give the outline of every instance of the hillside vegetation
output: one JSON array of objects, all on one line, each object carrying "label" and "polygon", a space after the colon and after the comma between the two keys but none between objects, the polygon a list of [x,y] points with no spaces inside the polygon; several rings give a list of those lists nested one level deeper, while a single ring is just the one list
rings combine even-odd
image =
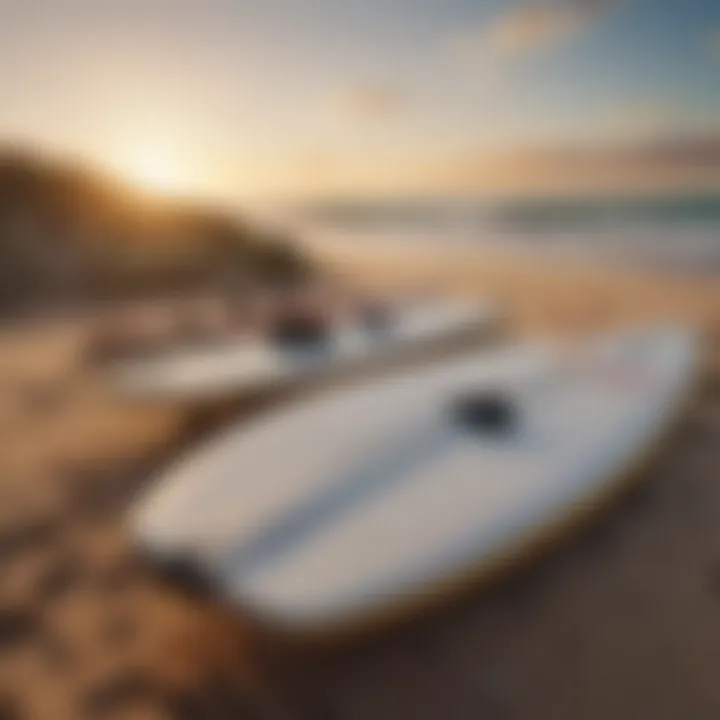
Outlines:
[{"label": "hillside vegetation", "polygon": [[55,161],[16,149],[0,150],[0,314],[7,316],[33,308],[98,300],[152,296],[181,291],[212,288],[234,291],[250,283],[291,281],[310,273],[310,264],[290,241],[216,209],[177,200],[164,199],[141,193],[96,170],[72,163]]}]

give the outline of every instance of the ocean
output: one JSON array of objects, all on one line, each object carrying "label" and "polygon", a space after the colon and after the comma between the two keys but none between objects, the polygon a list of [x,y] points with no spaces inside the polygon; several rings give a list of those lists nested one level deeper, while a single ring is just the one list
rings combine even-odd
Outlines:
[{"label": "ocean", "polygon": [[617,263],[628,266],[657,267],[696,274],[720,274],[720,196],[685,196],[670,198],[535,199],[494,201],[440,200],[367,202],[363,201],[318,202],[296,207],[293,215],[302,231],[321,239],[368,243],[402,242],[415,243],[441,243],[450,250],[454,247],[482,246],[533,253],[554,254],[595,262]]}]

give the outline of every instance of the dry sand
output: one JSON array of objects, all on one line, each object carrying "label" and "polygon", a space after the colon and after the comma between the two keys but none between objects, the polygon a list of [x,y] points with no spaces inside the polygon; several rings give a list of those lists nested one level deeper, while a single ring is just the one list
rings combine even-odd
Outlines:
[{"label": "dry sand", "polygon": [[492,588],[474,592],[443,609],[396,631],[323,652],[269,650],[254,643],[240,620],[205,602],[184,598],[164,587],[127,545],[121,522],[123,509],[154,469],[188,442],[188,412],[174,407],[123,407],[79,367],[77,355],[83,333],[70,326],[5,333],[0,346],[0,718],[64,719],[99,718],[232,718],[443,719],[715,719],[720,716],[720,691],[715,672],[720,665],[720,392],[716,367],[720,342],[720,281],[624,273],[465,251],[451,254],[389,247],[382,251],[336,247],[317,250],[342,279],[390,291],[429,285],[452,293],[489,295],[501,301],[518,332],[584,331],[646,319],[681,319],[696,325],[707,336],[706,376],[689,418],[661,460],[648,470],[642,486],[542,560]]}]

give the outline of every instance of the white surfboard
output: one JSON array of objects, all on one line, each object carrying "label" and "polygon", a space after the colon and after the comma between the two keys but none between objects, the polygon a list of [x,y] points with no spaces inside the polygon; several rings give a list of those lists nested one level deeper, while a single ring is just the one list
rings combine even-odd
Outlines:
[{"label": "white surfboard", "polygon": [[161,358],[125,362],[110,370],[110,383],[122,394],[128,397],[198,401],[251,392],[353,371],[373,363],[392,360],[405,354],[435,347],[492,329],[499,317],[492,304],[476,301],[421,302],[391,314],[387,327],[380,330],[347,321],[337,325],[332,331],[327,342],[315,348],[283,348],[266,339],[246,340],[223,346],[175,353]]},{"label": "white surfboard", "polygon": [[[526,548],[607,493],[662,438],[691,392],[696,349],[693,335],[682,330],[663,329],[620,334],[603,339],[581,351],[538,346],[472,353],[419,371],[394,375],[273,413],[244,428],[232,428],[171,469],[138,504],[132,515],[132,531],[139,543],[162,563],[181,561],[214,581],[221,595],[282,628],[302,632],[327,631],[412,603],[467,575],[482,573]],[[512,399],[514,414],[483,417],[483,404],[497,392]],[[480,415],[473,420],[473,402],[479,402]]]}]

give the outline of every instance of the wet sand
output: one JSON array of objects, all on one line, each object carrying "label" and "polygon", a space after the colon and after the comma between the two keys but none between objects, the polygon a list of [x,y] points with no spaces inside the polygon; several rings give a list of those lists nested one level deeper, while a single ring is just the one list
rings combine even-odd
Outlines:
[{"label": "wet sand", "polygon": [[713,280],[634,275],[503,257],[444,255],[389,247],[385,252],[321,248],[323,259],[343,279],[391,291],[429,285],[448,293],[489,295],[501,301],[518,333],[581,332],[648,319],[681,318],[696,325],[708,339],[704,376],[691,412],[661,457],[644,475],[641,485],[544,558],[492,587],[471,592],[442,609],[391,632],[326,651],[283,651],[258,645],[241,620],[204,601],[184,597],[164,586],[127,543],[121,515],[139,487],[198,432],[186,408],[122,405],[79,366],[82,333],[70,326],[5,333],[0,349],[0,718],[165,718],[471,719],[719,718],[720,692],[715,673],[720,661],[720,283]]}]

